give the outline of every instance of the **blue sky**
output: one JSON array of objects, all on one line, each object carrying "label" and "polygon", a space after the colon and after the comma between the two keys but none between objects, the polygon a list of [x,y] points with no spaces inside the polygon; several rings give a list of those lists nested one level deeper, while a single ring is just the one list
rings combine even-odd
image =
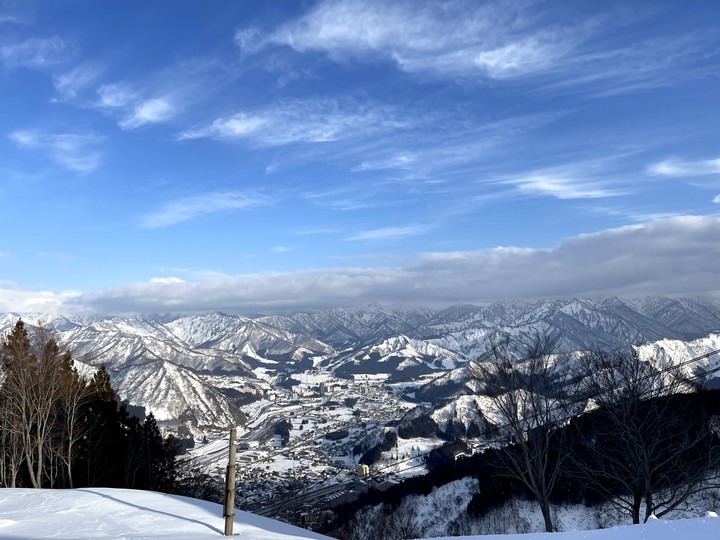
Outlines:
[{"label": "blue sky", "polygon": [[720,6],[717,2],[431,1],[157,1],[0,1],[0,226],[0,310],[95,311],[242,310],[364,305],[369,302],[443,304],[540,297],[708,293],[718,291],[720,241]]}]

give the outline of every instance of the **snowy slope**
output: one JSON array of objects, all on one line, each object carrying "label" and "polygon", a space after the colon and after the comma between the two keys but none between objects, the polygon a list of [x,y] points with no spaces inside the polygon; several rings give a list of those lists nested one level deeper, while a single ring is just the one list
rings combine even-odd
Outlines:
[{"label": "snowy slope", "polygon": [[188,316],[178,318],[165,325],[173,334],[186,343],[194,347],[201,345],[206,342],[214,340],[223,335],[230,332],[240,324],[248,319],[218,312],[208,313],[209,314]]},{"label": "snowy slope", "polygon": [[275,327],[312,336],[339,349],[355,348],[396,335],[412,332],[430,319],[435,312],[427,308],[385,308],[374,304],[362,309],[353,311],[338,308],[308,312],[302,312],[281,316],[270,316],[259,318],[262,322]]},{"label": "snowy slope", "polygon": [[20,315],[13,313],[7,313],[0,316],[0,334],[3,335],[9,332],[20,318]]},{"label": "snowy slope", "polygon": [[644,524],[618,526],[600,530],[521,534],[442,537],[433,537],[433,540],[577,540],[581,539],[590,540],[676,540],[681,539],[704,540],[716,540],[720,535],[720,519],[713,517],[669,521],[659,520],[654,520]]},{"label": "snowy slope", "polygon": [[[720,372],[711,373],[708,377],[702,375],[713,370],[720,370],[720,354],[709,354],[720,350],[720,334],[716,333],[702,338],[687,342],[685,341],[664,339],[656,342],[643,345],[637,348],[641,359],[654,359],[660,366],[679,365],[684,375],[690,378],[697,377],[709,386],[720,387]],[[706,358],[691,362],[689,361],[704,355],[710,355]]]},{"label": "snowy slope", "polygon": [[392,374],[394,380],[409,380],[417,375],[452,369],[464,361],[461,356],[451,351],[429,342],[412,338],[399,334],[345,355],[340,355],[321,364],[331,369],[339,376],[346,377],[352,374],[363,373],[385,373]]},{"label": "snowy slope", "polygon": [[[72,540],[95,539],[145,539],[198,540],[222,537],[224,528],[221,505],[195,499],[143,491],[103,488],[69,490],[0,489],[0,538],[17,540],[24,539],[53,539]],[[327,537],[277,521],[236,510],[234,525],[234,534],[246,540],[327,539]]]},{"label": "snowy slope", "polygon": [[58,334],[60,344],[70,349],[75,357],[96,365],[104,364],[110,368],[120,368],[130,364],[141,364],[156,360],[165,360],[196,371],[209,372],[222,372],[250,374],[250,367],[239,357],[222,352],[193,349],[160,323],[143,321],[139,319],[114,317]]},{"label": "snowy slope", "polygon": [[693,338],[706,333],[710,330],[720,330],[720,314],[718,310],[718,297],[685,298],[670,299],[666,298],[647,298],[635,300],[629,303],[639,312],[667,327],[672,328],[681,333],[685,339]]},{"label": "snowy slope", "polygon": [[467,428],[473,424],[482,430],[486,428],[488,423],[494,426],[503,426],[504,422],[503,417],[498,413],[497,408],[491,398],[481,395],[475,395],[473,396],[461,396],[442,407],[435,409],[430,416],[437,424],[441,430],[448,432],[450,424],[462,425]]},{"label": "snowy slope", "polygon": [[[193,350],[172,334],[159,322],[138,317],[95,319],[84,327],[60,316],[50,318],[23,314],[31,334],[34,325],[41,324],[59,329],[57,336],[61,345],[72,351],[81,372],[90,377],[97,367],[104,365],[108,368],[113,384],[120,398],[153,413],[158,421],[174,429],[180,422],[202,430],[211,427],[222,427],[238,423],[240,416],[228,399],[212,386],[198,376],[195,371],[227,370],[233,372],[250,373],[246,364],[240,359],[229,354]],[[20,316],[11,314],[0,319],[0,325],[8,332]]]},{"label": "snowy slope", "polygon": [[218,313],[179,318],[165,325],[174,335],[193,346],[197,350],[213,350],[247,356],[251,358],[275,358],[282,357],[296,360],[308,355],[326,355],[334,352],[332,347],[306,334],[287,330],[267,323],[264,318],[252,319],[240,316],[232,316]]},{"label": "snowy slope", "polygon": [[477,358],[485,352],[487,339],[505,335],[529,345],[536,335],[555,337],[558,352],[594,349],[612,349],[664,339],[692,339],[707,333],[720,330],[720,307],[715,299],[683,299],[649,298],[634,301],[615,298],[599,300],[573,298],[524,302],[502,302],[484,306],[455,306],[439,312],[410,335],[425,339],[470,358]]},{"label": "snowy slope", "polygon": [[202,430],[212,427],[237,425],[239,416],[226,397],[194,373],[172,363],[163,361],[155,361],[139,365],[131,365],[119,370],[110,372],[112,381],[122,399],[126,399],[134,405],[145,407],[147,412],[152,412],[158,422],[180,422],[191,425]]}]

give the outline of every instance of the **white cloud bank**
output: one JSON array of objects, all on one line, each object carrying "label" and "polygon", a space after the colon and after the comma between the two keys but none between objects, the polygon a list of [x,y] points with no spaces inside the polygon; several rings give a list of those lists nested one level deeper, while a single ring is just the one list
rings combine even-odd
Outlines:
[{"label": "white cloud bank", "polygon": [[91,311],[106,313],[123,312],[207,311],[214,310],[237,311],[299,309],[339,306],[360,306],[373,302],[430,305],[493,301],[505,299],[586,296],[690,295],[720,292],[720,270],[716,262],[720,259],[720,217],[679,216],[577,236],[549,249],[503,247],[465,252],[424,253],[402,267],[348,268],[324,268],[290,272],[270,272],[235,276],[210,273],[196,281],[188,281],[171,276],[157,277],[146,282],[128,284],[90,293],[31,291],[0,283],[0,311],[70,312]]},{"label": "white cloud bank", "polygon": [[370,302],[439,305],[463,302],[479,302],[505,299],[567,296],[656,295],[702,294],[720,290],[720,270],[716,262],[720,257],[720,217],[683,216],[656,220],[645,224],[622,227],[573,237],[550,249],[503,247],[466,252],[420,254],[412,263],[399,267],[309,269],[292,272],[272,272],[244,275],[211,275],[197,282],[166,278],[114,287],[72,299],[71,305],[102,312],[143,312],[201,310],[262,310],[364,305]]},{"label": "white cloud bank", "polygon": [[12,283],[0,282],[0,313],[7,312],[32,313],[43,313],[74,312],[83,308],[75,302],[83,295],[78,291],[65,291],[61,292],[45,291],[35,291],[23,289]]}]

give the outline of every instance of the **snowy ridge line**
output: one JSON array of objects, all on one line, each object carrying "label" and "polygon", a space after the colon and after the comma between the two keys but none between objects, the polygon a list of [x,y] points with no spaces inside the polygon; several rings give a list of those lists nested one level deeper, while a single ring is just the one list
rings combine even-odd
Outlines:
[{"label": "snowy ridge line", "polygon": [[[678,363],[661,370],[659,370],[659,373],[663,373],[671,369],[676,368],[683,367],[690,364],[710,357],[720,353],[720,349],[714,350],[699,356],[691,358],[683,362]],[[702,375],[713,372],[718,371],[716,367],[715,369],[706,372]],[[699,378],[699,376],[695,376],[686,380],[693,380]]]},{"label": "snowy ridge line", "polygon": [[[656,373],[645,375],[639,378],[639,380],[647,379],[658,374],[662,374],[679,367],[683,367],[720,353],[720,348],[677,364],[673,364],[662,369],[658,369]],[[568,400],[562,404],[563,407],[568,405],[579,404],[600,395],[599,391],[593,393],[585,394],[574,399]],[[687,382],[691,382],[707,375],[707,374],[720,371],[720,366],[719,366],[700,375],[696,375],[691,377],[683,377],[683,381]],[[571,419],[579,415],[571,415],[556,419],[552,424],[558,424]],[[643,400],[656,397],[652,389],[645,395],[641,394],[639,397]],[[548,411],[553,412],[553,407]],[[555,407],[554,409],[559,409],[559,407]]]},{"label": "snowy ridge line", "polygon": [[[720,349],[717,349],[674,365],[657,370],[659,375],[673,369],[694,363],[720,353]],[[598,393],[584,395],[575,399],[566,401],[561,407],[554,407],[559,412],[568,405],[578,404],[598,396]],[[377,471],[382,472],[413,460],[417,458],[413,457],[395,461],[393,464],[375,468]],[[720,372],[720,366],[719,366],[700,375],[682,378],[685,382],[691,382],[707,375],[711,373]],[[550,425],[556,425],[561,424],[580,415],[568,415],[557,419]],[[487,428],[485,431],[480,433],[474,440],[485,436],[489,440],[492,432]],[[425,463],[407,467],[406,471],[425,466]],[[640,399],[651,399],[653,396],[651,391],[647,396],[641,395]],[[644,375],[641,379],[649,378],[652,375]],[[484,446],[488,446],[493,442],[497,442],[497,440],[489,442]],[[552,408],[547,412],[553,412]]]},{"label": "snowy ridge line", "polygon": [[[657,373],[653,373],[641,376],[638,380],[641,381],[656,375],[665,373],[674,369],[687,366],[691,364],[710,357],[720,353],[720,349],[717,349],[696,357],[691,358],[683,362],[657,369]],[[683,382],[692,382],[713,373],[720,371],[720,366],[718,366],[701,374],[682,378]],[[586,394],[575,400],[570,400],[566,402],[569,404],[576,404],[586,399],[590,399],[599,395],[598,393],[589,393],[591,394]],[[654,397],[651,393],[646,396],[642,395],[639,397],[642,399],[647,399]]]}]

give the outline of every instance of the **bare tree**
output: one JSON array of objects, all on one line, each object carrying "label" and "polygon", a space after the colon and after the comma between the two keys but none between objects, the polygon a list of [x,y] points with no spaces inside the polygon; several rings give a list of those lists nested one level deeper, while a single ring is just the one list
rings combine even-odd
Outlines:
[{"label": "bare tree", "polygon": [[558,421],[565,418],[567,401],[565,392],[564,357],[552,354],[553,345],[549,339],[538,337],[519,360],[512,352],[509,340],[491,344],[489,359],[474,365],[475,375],[484,385],[487,393],[491,399],[502,430],[508,435],[511,443],[501,457],[507,474],[524,484],[539,504],[544,520],[546,531],[551,532],[555,530],[551,514],[550,495],[558,479],[565,454],[556,450],[562,445],[565,432],[557,428]]},{"label": "bare tree", "polygon": [[332,531],[333,537],[343,540],[373,540],[377,539],[390,540],[404,540],[420,537],[421,529],[418,524],[417,512],[410,502],[404,501],[394,508],[388,504],[383,504],[376,507],[366,508],[358,512],[350,519],[344,521]]},{"label": "bare tree", "polygon": [[415,508],[409,502],[403,502],[391,511],[390,515],[382,522],[380,529],[380,537],[389,540],[406,540],[420,537],[421,531],[417,523],[417,517]]},{"label": "bare tree", "polygon": [[647,521],[652,515],[660,517],[677,508],[692,494],[704,488],[710,472],[717,469],[720,459],[716,435],[710,429],[710,417],[702,407],[693,386],[673,366],[660,368],[648,361],[643,361],[635,351],[625,354],[594,353],[586,358],[588,372],[581,384],[582,393],[596,409],[578,421],[581,448],[585,450],[574,457],[575,469],[589,486],[630,516],[633,522]]},{"label": "bare tree", "polygon": [[41,324],[30,337],[24,323],[21,319],[0,344],[0,355],[5,374],[2,386],[2,440],[7,445],[4,449],[6,468],[11,485],[15,483],[19,474],[17,456],[25,465],[31,485],[37,489],[48,483],[52,488],[61,469],[65,477],[71,479],[72,449],[78,439],[80,382],[77,373],[72,368],[72,359],[69,353],[61,351],[50,330]]},{"label": "bare tree", "polygon": [[89,398],[89,390],[87,384],[74,366],[72,356],[67,351],[63,354],[61,366],[61,388],[58,398],[58,404],[60,411],[60,421],[58,427],[58,436],[57,453],[64,466],[64,478],[66,487],[73,488],[74,484],[72,468],[75,460],[76,446],[84,436],[86,431],[82,418],[83,409]]}]

